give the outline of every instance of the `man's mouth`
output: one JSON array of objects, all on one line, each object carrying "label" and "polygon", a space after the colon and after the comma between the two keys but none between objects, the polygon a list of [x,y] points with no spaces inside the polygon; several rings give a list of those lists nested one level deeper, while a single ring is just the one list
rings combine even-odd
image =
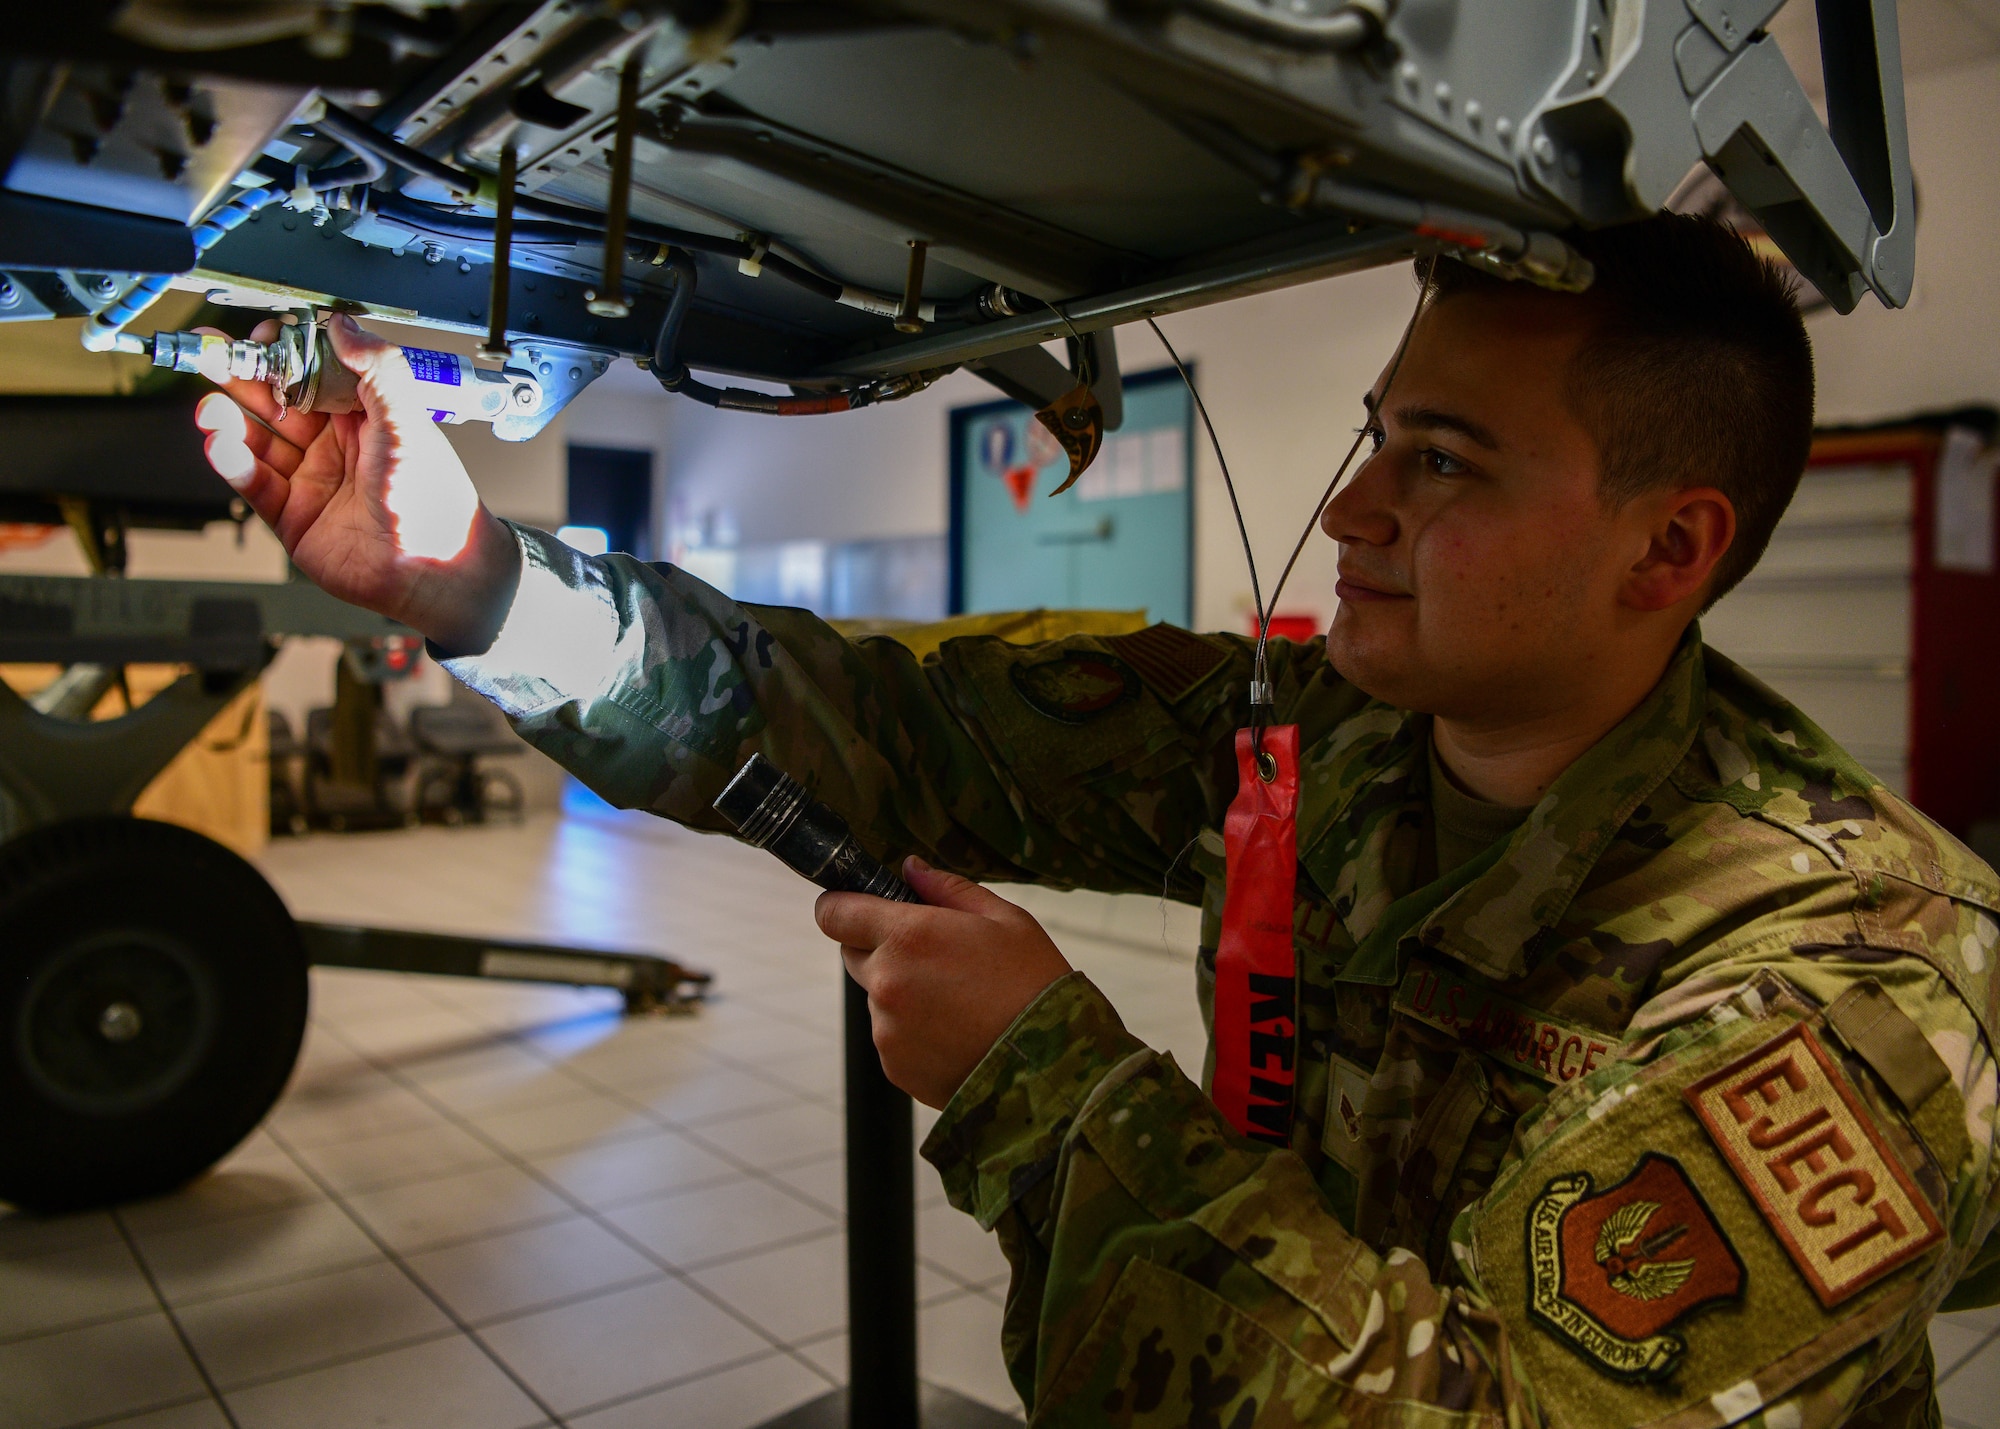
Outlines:
[{"label": "man's mouth", "polygon": [[1343,571],[1336,580],[1335,593],[1342,602],[1362,603],[1412,599],[1409,593],[1386,588],[1382,585]]}]

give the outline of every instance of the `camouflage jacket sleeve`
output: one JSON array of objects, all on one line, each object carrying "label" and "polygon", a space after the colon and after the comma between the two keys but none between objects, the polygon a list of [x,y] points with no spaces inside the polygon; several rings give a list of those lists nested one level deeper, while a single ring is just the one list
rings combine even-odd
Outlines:
[{"label": "camouflage jacket sleeve", "polygon": [[1847,1422],[1894,1423],[1927,1401],[1926,1323],[2000,1215],[1991,1161],[1995,1068],[1964,1004],[1913,961],[1872,965],[1890,984],[1815,967],[1811,993],[1769,969],[1745,968],[1724,986],[1706,977],[1661,997],[1645,1032],[1612,1062],[1561,1088],[1518,1128],[1505,1168],[1453,1224],[1449,1264],[1430,1268],[1406,1249],[1377,1255],[1345,1230],[1297,1154],[1238,1138],[1170,1060],[1137,1042],[1083,977],[1065,978],[1028,1009],[962,1088],[924,1145],[956,1204],[996,1231],[1015,1269],[1004,1330],[1009,1369],[1037,1425],[1520,1424],[1824,1429]]},{"label": "camouflage jacket sleeve", "polygon": [[[620,555],[588,558],[533,528],[512,527],[524,553],[520,588],[490,649],[442,661],[459,680],[495,701],[528,740],[617,806],[643,808],[700,829],[724,830],[709,804],[750,753],[762,752],[847,818],[866,847],[884,859],[912,852],[971,877],[1159,893],[1171,873],[1177,896],[1193,897],[1200,887],[1179,856],[1200,827],[1217,823],[1235,784],[1228,743],[1237,715],[1223,691],[1242,691],[1248,661],[1244,643],[1155,628],[1150,638],[1175,642],[1182,666],[1157,658],[1147,679],[1091,636],[1026,648],[991,638],[957,639],[923,662],[889,638],[848,640],[805,610],[739,604],[681,570]],[[1322,689],[1320,646],[1276,642],[1280,697]],[[1086,710],[1088,718],[1066,720],[1063,700]]]},{"label": "camouflage jacket sleeve", "polygon": [[1070,974],[1028,1008],[962,1087],[925,1143],[924,1155],[940,1169],[953,1204],[996,1232],[1014,1268],[1002,1338],[1010,1374],[1036,1425],[1328,1426],[1353,1422],[1488,1425],[1538,1422],[1531,1393],[1519,1382],[1501,1326],[1479,1295],[1433,1282],[1419,1258],[1403,1249],[1377,1256],[1340,1225],[1299,1157],[1238,1136],[1168,1055],[1153,1052],[1124,1029],[1112,1007],[1082,974]]}]

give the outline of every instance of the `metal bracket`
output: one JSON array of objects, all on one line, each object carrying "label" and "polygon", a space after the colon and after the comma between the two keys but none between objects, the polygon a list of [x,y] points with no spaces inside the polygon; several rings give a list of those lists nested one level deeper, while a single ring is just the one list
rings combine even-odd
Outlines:
[{"label": "metal bracket", "polygon": [[541,389],[541,400],[530,412],[510,413],[493,421],[494,435],[501,440],[519,442],[535,436],[586,387],[608,369],[610,358],[606,353],[537,340],[514,342],[504,371],[519,371],[532,375]]},{"label": "metal bracket", "polygon": [[1848,312],[1870,288],[1890,308],[1907,303],[1914,275],[1914,191],[1907,155],[1899,43],[1893,0],[1872,0],[1865,10],[1858,4],[1821,7],[1821,39],[1829,119],[1823,128],[1775,42],[1767,34],[1743,46],[1694,102],[1691,112],[1705,159],[1798,267],[1839,312]]},{"label": "metal bracket", "polygon": [[1037,344],[991,355],[966,364],[968,369],[1011,398],[1037,410],[1048,407],[1078,384],[1075,375],[1043,347]]},{"label": "metal bracket", "polygon": [[1113,331],[1106,329],[1074,337],[1067,338],[1072,364],[1067,367],[1038,344],[988,356],[967,364],[968,369],[995,387],[1039,413],[1051,409],[1077,388],[1080,382],[1087,385],[1098,406],[1099,431],[1112,431],[1122,425],[1123,409],[1122,381]]},{"label": "metal bracket", "polygon": [[1829,120],[1823,125],[1775,41],[1761,29],[1783,4],[1766,0],[1685,0],[1684,12],[1659,0],[1625,0],[1640,28],[1593,19],[1593,44],[1607,22],[1614,35],[1636,36],[1595,64],[1581,60],[1523,126],[1517,168],[1526,186],[1546,192],[1592,225],[1619,222],[1657,209],[1690,168],[1704,159],[1803,274],[1843,313],[1870,289],[1890,308],[1907,302],[1914,269],[1913,188],[1909,171],[1895,0],[1829,0],[1818,11]]}]

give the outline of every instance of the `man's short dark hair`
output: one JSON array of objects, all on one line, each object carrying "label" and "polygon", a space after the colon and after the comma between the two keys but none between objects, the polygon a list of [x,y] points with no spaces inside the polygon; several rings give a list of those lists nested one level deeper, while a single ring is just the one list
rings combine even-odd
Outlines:
[{"label": "man's short dark hair", "polygon": [[[1735,539],[1715,569],[1707,601],[1712,605],[1754,567],[1802,477],[1812,439],[1814,391],[1812,356],[1789,271],[1757,253],[1738,233],[1706,217],[1662,213],[1641,221],[1572,238],[1575,245],[1596,267],[1595,282],[1577,301],[1592,310],[1592,330],[1567,373],[1567,400],[1600,449],[1604,498],[1615,505],[1655,489],[1712,486],[1728,495],[1739,519]],[[1435,297],[1491,288],[1506,281],[1454,260],[1436,265]]]}]

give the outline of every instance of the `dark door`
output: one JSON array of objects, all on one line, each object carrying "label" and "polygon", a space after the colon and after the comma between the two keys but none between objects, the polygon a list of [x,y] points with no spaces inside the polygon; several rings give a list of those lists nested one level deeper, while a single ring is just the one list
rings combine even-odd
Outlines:
[{"label": "dark door", "polygon": [[594,528],[605,531],[608,549],[651,560],[652,455],[651,451],[572,445],[568,447],[567,525]]}]

